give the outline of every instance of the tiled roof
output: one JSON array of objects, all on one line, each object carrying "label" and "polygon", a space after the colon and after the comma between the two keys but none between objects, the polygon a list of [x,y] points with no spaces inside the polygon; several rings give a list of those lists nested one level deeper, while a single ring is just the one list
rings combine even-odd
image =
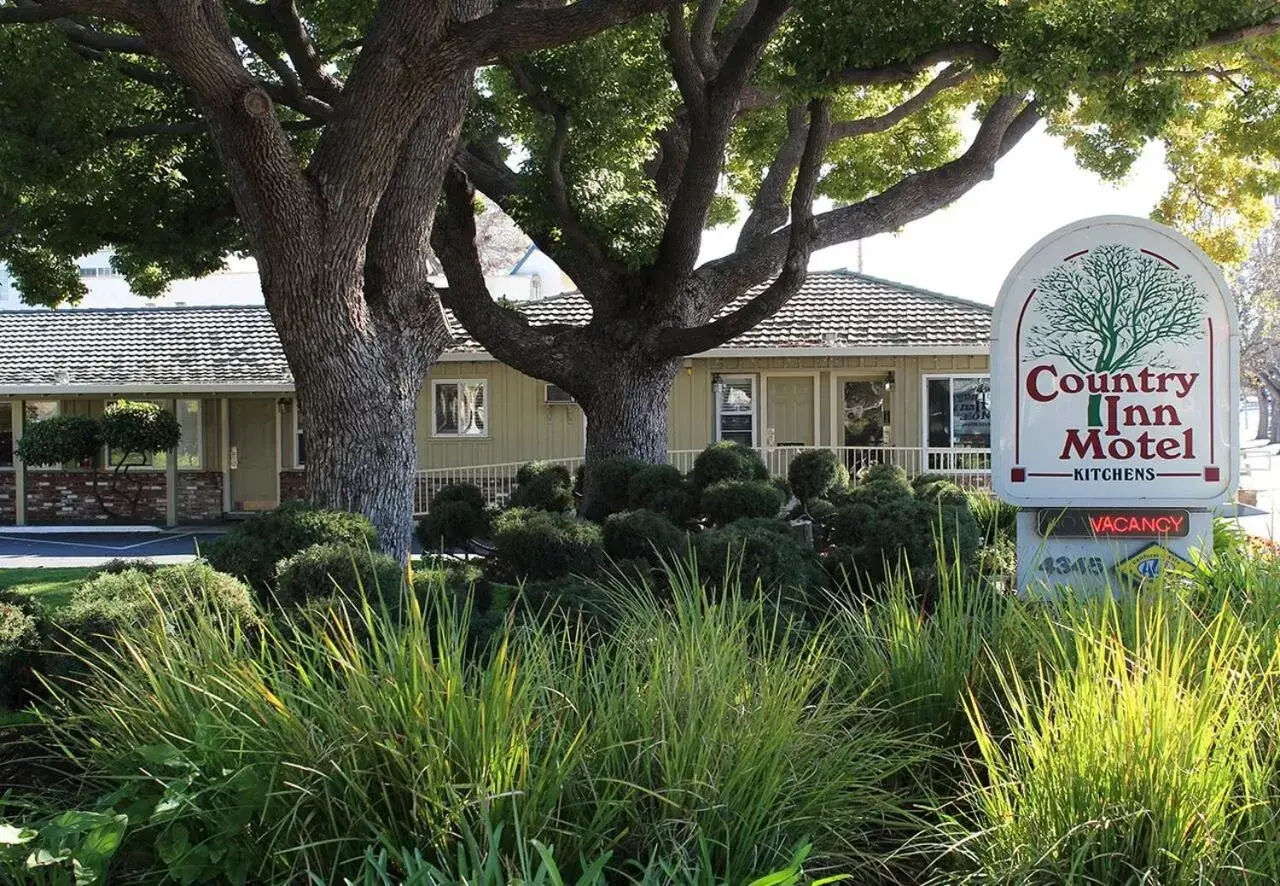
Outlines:
[{"label": "tiled roof", "polygon": [[289,385],[293,381],[276,333],[264,306],[229,307],[173,307],[169,308],[33,310],[0,312],[0,386],[67,386],[71,388],[117,385]]},{"label": "tiled roof", "polygon": [[[292,377],[265,308],[260,306],[0,311],[0,388],[51,386],[68,389],[118,386],[202,386],[291,385]],[[991,307],[849,272],[811,272],[801,290],[778,314],[721,348],[727,350],[773,348],[882,348],[886,349],[985,348],[990,340]],[[586,324],[592,311],[580,293],[566,293],[519,306],[533,324]],[[451,326],[457,336],[451,351],[465,354],[484,350],[450,317]]]},{"label": "tiled roof", "polygon": [[[720,348],[727,349],[794,348],[917,348],[986,347],[990,339],[992,307],[848,271],[810,272],[801,290],[777,314]],[[586,324],[591,318],[591,308],[580,293],[566,293],[519,306],[532,324]],[[461,333],[452,350],[465,352],[484,350],[453,321],[454,330]],[[755,290],[725,309],[728,313],[760,290]]]}]

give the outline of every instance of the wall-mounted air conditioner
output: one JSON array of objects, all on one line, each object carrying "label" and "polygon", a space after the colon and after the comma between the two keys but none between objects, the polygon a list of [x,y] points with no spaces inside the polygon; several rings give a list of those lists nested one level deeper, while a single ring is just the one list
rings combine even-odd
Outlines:
[{"label": "wall-mounted air conditioner", "polygon": [[576,402],[571,394],[558,386],[553,384],[545,384],[544,402],[549,405],[571,405]]}]

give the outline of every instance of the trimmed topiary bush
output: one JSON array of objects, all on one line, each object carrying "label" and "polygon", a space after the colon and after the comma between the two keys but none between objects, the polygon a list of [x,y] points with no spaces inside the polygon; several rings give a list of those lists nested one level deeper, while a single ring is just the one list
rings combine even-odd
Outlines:
[{"label": "trimmed topiary bush", "polygon": [[689,483],[680,471],[672,465],[646,465],[631,476],[628,488],[628,506],[634,510],[644,509],[661,514],[676,523],[682,524],[691,519],[696,510],[696,497]]},{"label": "trimmed topiary bush", "polygon": [[787,477],[792,491],[796,497],[802,501],[822,497],[834,490],[841,490],[849,485],[849,471],[834,451],[826,449],[816,449],[802,452],[795,456],[790,465]]},{"label": "trimmed topiary bush", "polygon": [[920,588],[925,588],[936,573],[940,557],[947,564],[958,562],[966,568],[975,563],[980,540],[977,525],[969,508],[967,497],[952,482],[935,480],[920,486],[922,496],[917,496],[908,482],[896,473],[880,472],[860,484],[844,497],[844,504],[826,519],[828,541],[839,549],[829,562],[833,568],[852,572],[858,581],[874,584],[883,581],[891,571],[907,563]]},{"label": "trimmed topiary bush", "polygon": [[712,485],[725,480],[749,481],[754,480],[767,481],[769,476],[767,469],[760,457],[755,451],[741,444],[732,442],[721,442],[710,445],[696,457],[692,473],[693,484],[701,491]]},{"label": "trimmed topiary bush", "polygon": [[94,574],[120,573],[125,571],[134,570],[149,574],[153,573],[164,567],[161,563],[146,559],[115,558],[106,562],[94,570]]},{"label": "trimmed topiary bush", "polygon": [[533,509],[551,512],[562,512],[571,510],[574,506],[571,474],[564,465],[541,461],[534,461],[524,465],[517,471],[517,488],[511,493],[510,504],[512,508]]},{"label": "trimmed topiary bush", "polygon": [[430,511],[420,519],[415,529],[416,535],[425,550],[454,549],[464,547],[471,539],[487,536],[489,523],[487,512],[477,511],[467,502],[454,501],[433,504]]},{"label": "trimmed topiary bush", "polygon": [[183,609],[199,605],[207,605],[245,622],[257,620],[257,610],[253,594],[249,587],[232,576],[219,572],[206,562],[197,562],[162,567],[150,573],[134,570],[100,574],[88,580],[73,592],[70,602],[59,618],[60,626],[83,641],[98,644],[126,629],[143,626]]},{"label": "trimmed topiary bush", "polygon": [[627,510],[629,503],[629,483],[636,474],[647,466],[646,462],[630,457],[611,457],[586,465],[582,479],[583,483],[596,483],[599,488],[600,496],[592,513],[582,513],[585,518],[600,521],[609,515]]},{"label": "trimmed topiary bush", "polygon": [[44,651],[48,646],[49,623],[44,608],[39,602],[27,596],[0,589],[0,708],[11,709],[19,707],[38,696],[40,687],[36,672],[43,669]]},{"label": "trimmed topiary bush", "polygon": [[817,556],[800,542],[787,522],[777,519],[748,518],[735,521],[722,528],[703,532],[696,536],[696,548],[700,576],[710,585],[722,589],[738,575],[745,590],[759,583],[766,591],[799,590],[802,596],[809,597],[822,585],[823,577]]},{"label": "trimmed topiary bush", "polygon": [[714,484],[703,490],[701,497],[701,510],[715,525],[722,526],[742,518],[776,518],[786,500],[782,491],[768,481],[741,481],[725,480]]},{"label": "trimmed topiary bush", "polygon": [[535,580],[556,578],[572,574],[586,575],[594,572],[603,562],[602,534],[600,526],[569,514],[548,512],[525,508],[514,508],[500,514],[494,522],[495,559],[500,570],[512,578]]},{"label": "trimmed topiary bush", "polygon": [[643,560],[655,564],[663,560],[669,561],[684,554],[687,546],[687,534],[664,517],[654,512],[645,510],[636,510],[610,515],[605,521],[602,532],[604,550],[614,561]]},{"label": "trimmed topiary bush", "polygon": [[366,516],[343,511],[320,509],[303,502],[289,502],[271,511],[253,515],[224,536],[203,547],[201,553],[214,569],[242,579],[259,591],[269,589],[274,580],[277,563],[315,544],[339,543],[358,550],[377,549],[376,531]]},{"label": "trimmed topiary bush", "polygon": [[431,500],[431,505],[459,502],[468,504],[477,511],[482,513],[486,510],[488,503],[482,490],[478,487],[469,483],[458,483],[444,486],[437,490]]},{"label": "trimmed topiary bush", "polygon": [[405,571],[396,560],[382,553],[365,549],[356,549],[340,543],[313,545],[281,561],[277,566],[275,598],[283,605],[300,605],[313,598],[327,597],[337,593],[354,596],[362,593],[370,599],[382,598],[395,605],[399,603]]}]

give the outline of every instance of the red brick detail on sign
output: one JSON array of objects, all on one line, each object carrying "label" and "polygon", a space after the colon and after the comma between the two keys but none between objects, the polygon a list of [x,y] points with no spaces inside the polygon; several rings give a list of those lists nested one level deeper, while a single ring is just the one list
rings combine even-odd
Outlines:
[{"label": "red brick detail on sign", "polygon": [[1026,472],[1025,468],[1019,467],[1011,468],[1011,482],[1020,483],[1026,481]]},{"label": "red brick detail on sign", "polygon": [[13,525],[16,521],[16,482],[14,472],[10,470],[0,470],[0,525]]},{"label": "red brick detail on sign", "polygon": [[179,471],[177,481],[177,518],[179,522],[194,522],[198,523],[219,521],[223,516],[223,478],[221,472]]},{"label": "red brick detail on sign", "polygon": [[291,469],[280,471],[280,496],[282,502],[306,499],[306,474],[305,469]]},{"label": "red brick detail on sign", "polygon": [[[99,475],[98,486],[114,516],[106,514],[98,504],[90,472],[29,470],[26,477],[26,514],[28,522],[39,523],[90,521],[95,522],[121,521],[126,522],[135,520],[148,523],[162,523],[166,520],[167,482],[164,472],[155,471],[131,473],[128,478],[120,480],[119,487],[123,493],[111,490],[111,481],[107,475]],[[142,485],[136,517],[132,514],[129,499],[137,490],[136,481]]]},{"label": "red brick detail on sign", "polygon": [[1208,466],[1204,468],[1204,478],[1206,482],[1220,482],[1220,468],[1215,466]]}]

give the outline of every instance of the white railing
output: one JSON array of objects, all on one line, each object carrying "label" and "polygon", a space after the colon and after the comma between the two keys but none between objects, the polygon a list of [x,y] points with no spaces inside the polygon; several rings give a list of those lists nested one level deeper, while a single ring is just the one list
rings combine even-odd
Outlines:
[{"label": "white railing", "polygon": [[[942,449],[919,447],[869,447],[834,447],[835,451],[849,468],[854,484],[861,469],[878,464],[889,464],[901,467],[910,477],[925,473],[941,475],[967,489],[990,489],[990,449]],[[443,486],[458,483],[470,483],[480,488],[490,502],[505,503],[516,486],[516,474],[525,461],[499,464],[435,468],[418,471],[415,478],[415,513],[425,513],[432,497]],[[772,476],[785,476],[795,455],[814,447],[765,447],[757,449]],[[702,450],[669,450],[667,461],[683,472],[691,471],[696,457]],[[584,462],[583,456],[542,460],[563,465],[572,473]]]}]

